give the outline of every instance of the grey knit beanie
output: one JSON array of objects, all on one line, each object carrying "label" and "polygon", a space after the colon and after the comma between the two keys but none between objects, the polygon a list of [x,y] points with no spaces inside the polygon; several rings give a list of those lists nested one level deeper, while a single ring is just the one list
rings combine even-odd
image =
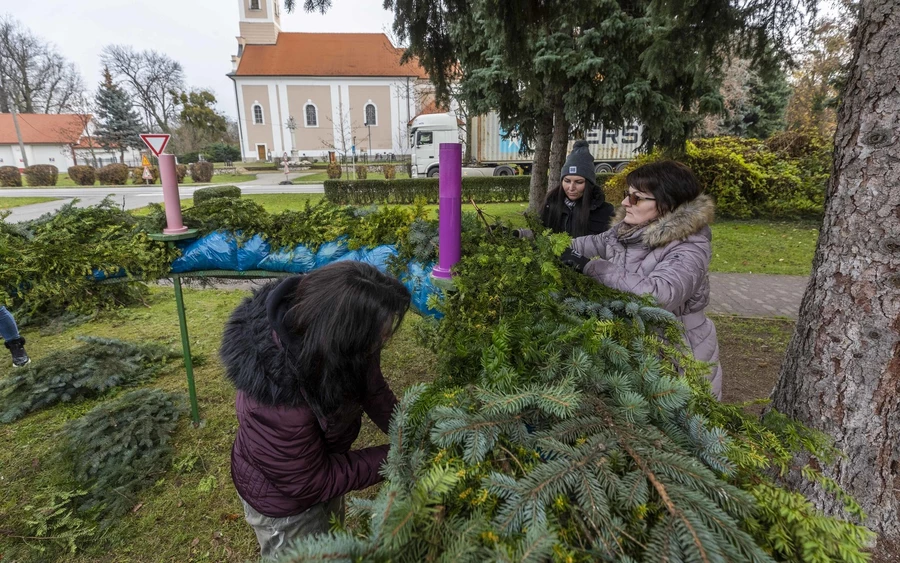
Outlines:
[{"label": "grey knit beanie", "polygon": [[561,170],[560,181],[567,175],[576,175],[584,178],[593,185],[596,185],[596,176],[594,168],[594,159],[589,150],[588,142],[584,140],[579,140],[574,143],[572,151],[566,160],[564,165]]}]

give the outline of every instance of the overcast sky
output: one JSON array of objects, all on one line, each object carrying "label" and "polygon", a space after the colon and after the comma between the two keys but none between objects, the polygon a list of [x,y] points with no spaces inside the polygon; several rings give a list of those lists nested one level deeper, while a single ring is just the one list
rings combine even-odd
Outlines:
[{"label": "overcast sky", "polygon": [[[25,2],[15,2],[15,9],[10,12],[6,2],[0,3],[0,13],[8,12],[39,36],[54,43],[65,57],[76,64],[90,90],[94,90],[101,79],[100,50],[107,44],[129,44],[140,50],[152,48],[165,53],[181,63],[189,86],[212,89],[217,96],[219,109],[232,117],[236,116],[233,82],[225,76],[231,69],[231,55],[236,54],[237,44],[235,38],[238,34],[239,0],[76,0],[33,0]],[[382,10],[382,0],[333,0],[333,6],[326,15],[304,13],[302,8],[289,15],[282,10],[282,30],[306,32],[388,32],[393,20],[392,13]]]}]

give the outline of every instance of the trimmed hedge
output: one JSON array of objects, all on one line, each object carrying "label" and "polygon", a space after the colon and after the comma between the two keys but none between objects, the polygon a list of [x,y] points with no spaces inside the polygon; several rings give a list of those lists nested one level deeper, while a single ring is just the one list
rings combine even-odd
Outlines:
[{"label": "trimmed hedge", "polygon": [[58,167],[51,165],[35,165],[25,168],[24,173],[27,182],[29,186],[56,186],[58,178]]},{"label": "trimmed hedge", "polygon": [[182,183],[187,175],[188,171],[188,165],[178,164],[176,167],[177,182]]},{"label": "trimmed hedge", "polygon": [[123,185],[127,182],[129,174],[129,167],[123,164],[109,164],[97,171],[97,177],[101,185]]},{"label": "trimmed hedge", "polygon": [[[378,203],[383,204],[411,204],[419,197],[423,197],[427,203],[436,204],[439,200],[439,180],[435,177],[414,179],[384,180],[328,180],[324,182],[326,197],[335,204],[365,205]],[[462,177],[462,199],[467,202],[470,197],[480,203],[522,201],[528,201],[530,176],[510,176],[508,177]]]},{"label": "trimmed hedge", "polygon": [[14,166],[0,166],[0,187],[22,187],[22,178],[18,168]]},{"label": "trimmed hedge", "polygon": [[396,167],[393,165],[385,165],[382,167],[384,178],[387,180],[396,180]]},{"label": "trimmed hedge", "polygon": [[364,165],[357,165],[355,169],[357,178],[361,180],[366,180],[368,172],[368,167]]},{"label": "trimmed hedge", "polygon": [[335,162],[333,162],[328,164],[327,169],[327,175],[329,179],[334,180],[340,179],[342,175],[342,169],[341,165]]},{"label": "trimmed hedge", "polygon": [[193,193],[193,201],[195,206],[205,201],[217,198],[241,198],[241,191],[239,187],[233,186],[216,186],[214,187],[200,188]]},{"label": "trimmed hedge", "polygon": [[93,186],[96,180],[96,172],[94,167],[86,165],[77,165],[68,168],[67,172],[69,176],[77,185],[84,186]]},{"label": "trimmed hedge", "polygon": [[190,172],[192,180],[197,183],[206,183],[211,181],[214,170],[213,164],[205,161],[191,164],[190,168]]}]

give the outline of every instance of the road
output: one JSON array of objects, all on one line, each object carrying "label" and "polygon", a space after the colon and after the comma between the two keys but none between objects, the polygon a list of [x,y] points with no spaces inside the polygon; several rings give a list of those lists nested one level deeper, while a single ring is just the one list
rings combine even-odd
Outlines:
[{"label": "road", "polygon": [[[97,204],[108,196],[112,196],[113,200],[123,205],[125,209],[134,209],[144,207],[150,203],[161,203],[163,199],[161,185],[146,186],[106,186],[92,187],[0,189],[0,197],[48,197],[61,198],[55,201],[17,207],[10,209],[11,213],[5,220],[11,223],[35,219],[46,213],[53,211],[76,198],[79,200],[77,206],[88,206]],[[280,174],[260,174],[256,180],[242,183],[221,185],[238,185],[244,194],[289,193],[324,193],[323,184],[294,185],[290,186],[277,184],[285,177]],[[205,186],[184,185],[179,188],[180,197],[184,199],[193,197],[193,192]],[[291,174],[292,179],[303,174]]]}]

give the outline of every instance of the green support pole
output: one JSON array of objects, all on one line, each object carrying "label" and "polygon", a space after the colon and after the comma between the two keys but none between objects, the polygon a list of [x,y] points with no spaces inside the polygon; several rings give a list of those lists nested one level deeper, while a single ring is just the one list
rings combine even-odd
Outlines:
[{"label": "green support pole", "polygon": [[[181,281],[180,277],[176,273],[172,278],[174,287],[182,344],[182,350],[187,379],[193,425],[198,428],[200,422],[199,411],[194,379],[192,362]],[[170,247],[174,247],[176,241],[197,238],[197,229],[188,229],[187,232],[174,234],[152,233],[147,236],[153,240],[167,243]]]},{"label": "green support pole", "polygon": [[198,405],[193,374],[192,361],[184,304],[181,281],[180,277],[176,275],[173,279],[180,329],[183,351],[184,364],[186,370],[192,417],[193,423],[195,427],[199,426],[200,422]]}]

